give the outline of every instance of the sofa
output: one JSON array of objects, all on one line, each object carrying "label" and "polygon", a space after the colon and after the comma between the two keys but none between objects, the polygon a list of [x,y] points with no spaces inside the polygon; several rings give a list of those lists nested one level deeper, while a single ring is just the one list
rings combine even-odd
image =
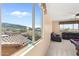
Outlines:
[{"label": "sofa", "polygon": [[76,39],[79,38],[79,32],[63,32],[62,34],[62,38],[68,40],[72,39]]}]

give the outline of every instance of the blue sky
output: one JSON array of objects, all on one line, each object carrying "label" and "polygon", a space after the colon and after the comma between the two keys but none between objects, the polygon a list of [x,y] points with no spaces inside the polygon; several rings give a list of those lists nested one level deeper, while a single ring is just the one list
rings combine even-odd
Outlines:
[{"label": "blue sky", "polygon": [[[28,26],[32,27],[32,4],[30,3],[12,3],[14,4],[10,3],[6,3],[2,5],[2,18],[3,16],[2,22],[10,23],[13,24],[17,24],[21,25]],[[35,7],[35,25],[36,27],[41,26],[41,13],[42,15],[41,10],[38,4],[36,4]]]}]

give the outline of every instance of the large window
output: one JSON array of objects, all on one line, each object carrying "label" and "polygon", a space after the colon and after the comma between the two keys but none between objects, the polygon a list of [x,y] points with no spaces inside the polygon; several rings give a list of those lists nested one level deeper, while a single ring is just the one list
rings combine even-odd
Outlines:
[{"label": "large window", "polygon": [[64,32],[69,31],[69,32],[78,31],[78,24],[60,24],[60,29],[61,33],[63,30]]},{"label": "large window", "polygon": [[[32,45],[32,43],[40,39],[41,37],[41,25],[42,27],[41,23],[42,19],[41,18],[41,13],[42,15],[41,10],[39,4],[24,3],[14,3],[8,4],[10,3],[3,3],[1,9],[2,7],[2,23],[1,21],[2,25],[2,35],[1,33],[2,40],[2,44],[1,42],[2,48],[2,55],[10,55],[16,52],[17,51],[18,51],[24,47],[30,45],[28,44]],[[33,15],[34,14],[36,15]]]}]

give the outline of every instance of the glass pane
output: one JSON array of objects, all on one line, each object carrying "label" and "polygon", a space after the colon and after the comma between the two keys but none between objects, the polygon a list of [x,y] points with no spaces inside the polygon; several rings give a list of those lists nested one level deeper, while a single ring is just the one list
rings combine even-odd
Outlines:
[{"label": "glass pane", "polygon": [[72,24],[60,24],[60,31],[72,31],[70,32],[74,31],[74,27],[73,29],[74,25]]},{"label": "glass pane", "polygon": [[73,24],[64,24],[64,31],[72,31],[73,29]]},{"label": "glass pane", "polygon": [[1,42],[2,46],[2,55],[10,55],[16,52],[17,51],[18,51],[29,44],[33,43],[32,42],[31,39],[32,41],[32,4],[28,3],[24,4],[25,3],[21,4],[23,3],[9,3],[11,4],[7,3],[3,3],[5,4],[2,4],[2,18],[3,16],[2,21],[2,35],[1,33],[2,39],[2,44]]},{"label": "glass pane", "polygon": [[36,41],[41,38],[41,32],[42,20],[41,16],[42,14],[41,9],[39,5],[40,4],[35,4],[35,41]]},{"label": "glass pane", "polygon": [[74,31],[78,31],[78,24],[74,24]]},{"label": "glass pane", "polygon": [[64,29],[64,25],[62,24],[60,24],[60,31],[62,32]]},{"label": "glass pane", "polygon": [[0,5],[0,57],[1,55],[1,3]]}]

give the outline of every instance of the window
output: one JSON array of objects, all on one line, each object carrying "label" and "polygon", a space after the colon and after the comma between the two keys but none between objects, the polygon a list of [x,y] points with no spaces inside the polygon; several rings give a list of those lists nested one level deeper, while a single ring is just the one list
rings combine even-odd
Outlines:
[{"label": "window", "polygon": [[41,33],[42,29],[41,31],[42,24],[41,26],[42,22],[42,17],[41,16],[42,14],[40,6],[37,4],[35,4],[35,41],[39,40],[41,37]]},{"label": "window", "polygon": [[74,31],[78,31],[78,24],[74,24]]},{"label": "window", "polygon": [[64,31],[69,31],[73,30],[73,24],[64,24]]},{"label": "window", "polygon": [[[1,46],[2,44],[2,55],[10,55],[18,51],[24,47],[30,44],[32,45],[32,43],[40,39],[41,37],[41,25],[42,27],[41,23],[42,19],[41,18],[41,13],[42,15],[40,7],[38,4],[24,3],[9,3],[11,4],[7,3],[3,3],[1,9],[2,7],[2,22],[1,20],[2,26],[2,34],[1,32],[2,41]],[[34,18],[35,16],[35,20]],[[34,14],[36,15],[33,15]]]},{"label": "window", "polygon": [[60,24],[60,31],[62,32],[64,29],[64,25],[62,24]]},{"label": "window", "polygon": [[78,31],[78,24],[60,24],[60,29],[61,33],[63,31],[68,31],[73,32],[74,31]]},{"label": "window", "polygon": [[30,43],[32,42],[32,4],[17,4],[15,3],[11,4],[5,3],[7,4],[2,4],[2,36],[1,34],[2,38],[2,55],[10,55],[14,53],[16,51],[17,51],[22,48],[26,46]]}]

